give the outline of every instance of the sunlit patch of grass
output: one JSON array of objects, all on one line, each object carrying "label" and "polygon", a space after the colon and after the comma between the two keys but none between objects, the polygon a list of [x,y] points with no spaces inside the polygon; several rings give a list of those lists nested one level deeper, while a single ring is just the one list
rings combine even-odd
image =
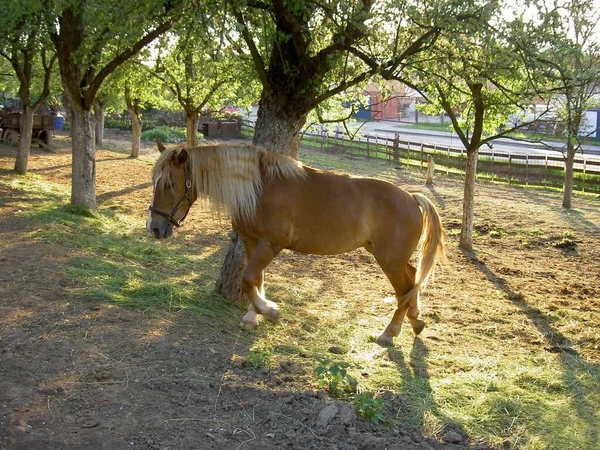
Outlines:
[{"label": "sunlit patch of grass", "polygon": [[190,252],[186,243],[174,240],[170,242],[160,242],[150,237],[144,230],[144,223],[140,220],[105,207],[93,210],[68,204],[69,190],[63,186],[49,183],[36,176],[29,176],[2,181],[27,195],[27,206],[17,213],[35,220],[40,226],[31,233],[31,238],[80,250],[80,254],[69,262],[67,273],[75,282],[73,289],[82,294],[121,305],[144,308],[165,307],[171,310],[192,310],[215,317],[229,316],[233,320],[238,320],[241,309],[212,294],[212,285],[219,248],[207,246],[200,251]]}]

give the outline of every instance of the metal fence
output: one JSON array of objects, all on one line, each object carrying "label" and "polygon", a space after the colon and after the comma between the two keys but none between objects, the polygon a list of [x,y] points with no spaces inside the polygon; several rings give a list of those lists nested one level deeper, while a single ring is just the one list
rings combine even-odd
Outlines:
[{"label": "metal fence", "polygon": [[[380,159],[392,164],[426,168],[429,154],[434,158],[436,173],[464,174],[466,163],[466,150],[463,148],[442,146],[365,134],[350,140],[344,133],[331,133],[323,131],[305,131],[302,136],[302,146],[319,149],[320,151],[343,155],[349,155],[371,159]],[[512,184],[563,188],[565,162],[562,155],[542,154],[527,154],[483,148],[479,150],[477,175],[478,179],[502,182]],[[591,159],[578,154],[574,163],[574,189],[578,191],[600,193],[600,160]],[[253,122],[245,121],[242,133],[248,136],[254,136]]]}]

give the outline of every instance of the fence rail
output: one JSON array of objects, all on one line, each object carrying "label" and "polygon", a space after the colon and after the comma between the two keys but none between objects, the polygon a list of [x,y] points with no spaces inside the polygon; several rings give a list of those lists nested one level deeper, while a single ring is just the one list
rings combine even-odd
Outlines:
[{"label": "fence rail", "polygon": [[[370,159],[374,158],[386,160],[390,164],[426,167],[429,154],[435,159],[435,172],[464,174],[466,162],[466,152],[464,148],[442,146],[373,135],[365,135],[352,139],[341,133],[317,132],[308,130],[302,134],[302,146],[313,148],[326,152],[349,155]],[[479,149],[477,178],[513,184],[563,188],[565,162],[562,156],[547,154],[527,154],[485,149]],[[576,155],[574,166],[574,189],[578,191],[600,193],[600,161]],[[245,135],[252,136],[254,131],[252,122],[246,121],[242,130]]]}]

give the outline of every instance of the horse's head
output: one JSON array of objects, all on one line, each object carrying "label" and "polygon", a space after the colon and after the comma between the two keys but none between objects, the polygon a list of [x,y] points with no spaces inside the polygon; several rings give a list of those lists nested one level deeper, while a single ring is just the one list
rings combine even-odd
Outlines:
[{"label": "horse's head", "polygon": [[152,202],[149,207],[149,212],[146,227],[157,239],[168,238],[173,234],[173,227],[180,227],[196,197],[191,188],[191,184],[187,150],[167,150],[161,142],[157,140],[158,149],[161,153],[153,172],[154,180],[154,188]]}]

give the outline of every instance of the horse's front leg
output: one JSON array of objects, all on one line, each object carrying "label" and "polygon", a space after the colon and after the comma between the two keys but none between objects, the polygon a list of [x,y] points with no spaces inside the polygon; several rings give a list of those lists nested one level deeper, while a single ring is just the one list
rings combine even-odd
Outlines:
[{"label": "horse's front leg", "polygon": [[[243,325],[251,327],[256,325],[256,313],[261,314],[271,321],[276,321],[279,316],[279,311],[276,304],[264,298],[263,283],[263,271],[274,258],[282,249],[265,239],[261,239],[253,246],[247,246],[247,250],[248,258],[247,265],[242,277],[242,290],[247,295],[250,300],[251,304],[247,313],[242,320]],[[248,247],[253,247],[250,252]]]},{"label": "horse's front leg", "polygon": [[[258,324],[258,315],[255,309],[252,301],[251,300],[248,307],[248,311],[243,317],[240,324],[243,328],[250,329],[255,328]],[[264,298],[265,293],[264,290],[264,271],[262,271],[260,279],[258,289],[260,295]]]}]

